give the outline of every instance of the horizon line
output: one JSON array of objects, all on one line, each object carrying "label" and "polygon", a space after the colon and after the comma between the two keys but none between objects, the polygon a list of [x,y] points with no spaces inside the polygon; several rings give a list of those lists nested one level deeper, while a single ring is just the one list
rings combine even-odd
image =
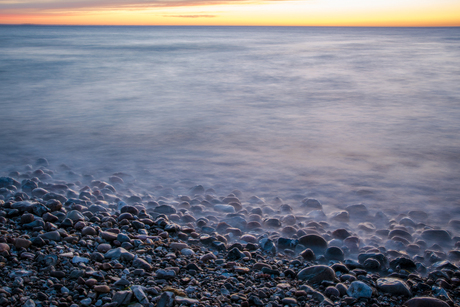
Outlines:
[{"label": "horizon line", "polygon": [[49,24],[27,23],[16,24],[12,23],[0,23],[0,26],[44,26],[57,27],[61,26],[63,27],[67,26],[72,27],[135,27],[306,27],[337,28],[341,27],[350,28],[460,28],[460,25],[448,26],[442,25],[438,26],[432,25],[410,26],[387,25],[383,26],[378,26],[374,25],[370,26],[360,25],[178,25],[138,25],[134,24],[126,25],[108,24],[104,25],[96,24]]}]

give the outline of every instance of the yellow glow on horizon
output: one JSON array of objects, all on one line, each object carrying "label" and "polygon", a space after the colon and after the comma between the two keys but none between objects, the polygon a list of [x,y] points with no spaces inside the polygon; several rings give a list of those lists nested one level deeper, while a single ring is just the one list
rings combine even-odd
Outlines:
[{"label": "yellow glow on horizon", "polygon": [[[416,26],[460,26],[460,1],[446,0],[421,0],[414,5],[413,0],[399,0],[396,5],[393,0],[387,0],[383,2],[376,1],[350,0],[346,2],[342,0],[306,0],[302,1],[276,1],[246,4],[235,2],[231,4],[197,5],[145,8],[126,10],[121,9],[111,10],[98,9],[88,10],[45,10],[32,12],[14,13],[5,13],[0,9],[0,23],[7,24],[25,24],[23,23],[58,25],[199,25],[260,26]],[[434,1],[442,1],[445,5],[438,5]]]}]

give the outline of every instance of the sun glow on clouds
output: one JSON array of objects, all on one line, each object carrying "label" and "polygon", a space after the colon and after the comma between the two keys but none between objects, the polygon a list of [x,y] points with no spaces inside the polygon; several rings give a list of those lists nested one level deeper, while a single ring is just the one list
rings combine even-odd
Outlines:
[{"label": "sun glow on clouds", "polygon": [[178,0],[78,0],[74,1],[40,0],[0,0],[0,23],[7,24],[33,23],[40,24],[97,25],[266,25],[321,26],[460,26],[460,1],[456,0],[334,0]]}]

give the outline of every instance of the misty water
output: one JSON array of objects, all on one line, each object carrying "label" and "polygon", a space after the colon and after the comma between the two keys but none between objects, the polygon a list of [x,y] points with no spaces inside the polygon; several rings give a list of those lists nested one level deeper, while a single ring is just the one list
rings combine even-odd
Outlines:
[{"label": "misty water", "polygon": [[314,197],[321,201],[327,211],[362,202],[372,208],[406,210],[416,208],[447,214],[452,218],[460,215],[460,28],[336,28],[282,27],[100,27],[0,26],[0,169],[2,177],[44,156],[53,167],[65,163],[78,173],[105,177],[115,172],[124,172],[133,175],[132,190],[154,193],[159,185],[173,187],[178,194],[197,184],[228,193],[235,189],[270,200],[277,195],[293,205],[304,197]]}]

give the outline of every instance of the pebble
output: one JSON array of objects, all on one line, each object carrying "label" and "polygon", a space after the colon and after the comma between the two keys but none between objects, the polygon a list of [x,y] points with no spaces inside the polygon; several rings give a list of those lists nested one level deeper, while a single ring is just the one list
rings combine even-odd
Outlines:
[{"label": "pebble", "polygon": [[95,285],[97,286],[93,286],[95,287],[93,288],[95,292],[100,293],[109,293],[110,291],[110,287],[106,285]]}]

